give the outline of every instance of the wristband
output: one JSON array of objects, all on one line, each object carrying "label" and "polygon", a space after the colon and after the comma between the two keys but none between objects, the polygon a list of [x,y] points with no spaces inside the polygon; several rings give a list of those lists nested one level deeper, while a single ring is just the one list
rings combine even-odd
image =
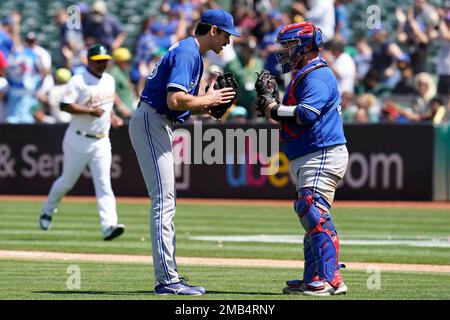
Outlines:
[{"label": "wristband", "polygon": [[273,119],[277,121],[296,121],[296,114],[295,109],[296,111],[296,106],[287,106],[278,104],[272,108],[270,114],[272,119]]}]

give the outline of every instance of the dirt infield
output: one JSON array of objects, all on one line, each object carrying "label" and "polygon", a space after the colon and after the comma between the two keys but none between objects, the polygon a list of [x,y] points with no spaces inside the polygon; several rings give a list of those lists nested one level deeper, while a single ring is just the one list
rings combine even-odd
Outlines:
[{"label": "dirt infield", "polygon": [[[153,259],[149,256],[105,254],[90,254],[72,253],[50,252],[27,251],[0,250],[0,260],[44,260],[67,261],[101,262],[112,263],[128,263],[151,264]],[[252,259],[230,258],[208,258],[186,257],[177,257],[177,262],[181,265],[227,266],[252,267],[292,268],[302,268],[305,261],[295,260]],[[382,263],[346,263],[348,270],[360,270],[365,271],[369,270],[392,271],[427,272],[446,273],[450,273],[450,266],[446,265],[397,264]]]},{"label": "dirt infield", "polygon": [[[450,202],[436,202],[402,201],[335,201],[332,207],[367,207],[372,208],[376,207],[389,208],[421,208],[425,209],[429,208],[436,209],[445,209],[450,211]],[[273,206],[277,207],[282,206],[292,207],[292,200],[278,200],[256,199],[223,199],[189,198],[178,198],[176,203],[199,204],[206,204],[246,206]],[[38,195],[0,195],[0,201],[45,201],[46,196]],[[145,197],[117,197],[117,201],[120,203],[148,203],[149,199]],[[96,201],[95,197],[87,196],[66,196],[62,201],[73,202],[94,202]]]}]

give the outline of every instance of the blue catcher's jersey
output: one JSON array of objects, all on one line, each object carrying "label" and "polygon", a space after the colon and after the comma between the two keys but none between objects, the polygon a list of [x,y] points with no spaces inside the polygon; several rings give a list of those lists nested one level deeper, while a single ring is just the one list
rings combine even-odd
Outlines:
[{"label": "blue catcher's jersey", "polygon": [[180,90],[193,95],[198,95],[201,78],[203,71],[203,63],[198,46],[192,36],[173,45],[164,56],[157,64],[151,75],[147,79],[145,87],[141,95],[140,99],[153,107],[160,113],[165,114],[170,118],[183,123],[190,115],[191,111],[182,111],[170,110],[167,105],[167,93],[170,91],[176,91]]},{"label": "blue catcher's jersey", "polygon": [[345,144],[346,140],[344,134],[340,103],[340,96],[337,79],[329,68],[324,60],[318,58],[312,61],[298,72],[290,82],[283,100],[284,105],[292,106],[296,105],[295,113],[301,121],[302,125],[294,123],[282,123],[280,136],[284,144],[284,150],[289,160],[297,158],[305,155],[331,146]]}]

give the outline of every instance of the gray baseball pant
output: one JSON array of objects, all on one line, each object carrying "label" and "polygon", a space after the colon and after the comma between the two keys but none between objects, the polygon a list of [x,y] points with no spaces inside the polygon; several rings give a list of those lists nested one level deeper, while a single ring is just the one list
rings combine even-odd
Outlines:
[{"label": "gray baseball pant", "polygon": [[175,229],[173,221],[176,209],[174,164],[172,150],[172,128],[174,123],[165,116],[156,113],[155,109],[144,102],[140,102],[140,106],[134,113],[129,124],[129,133],[151,201],[150,218],[150,229],[155,279],[159,284],[167,284],[179,282],[175,257]]}]

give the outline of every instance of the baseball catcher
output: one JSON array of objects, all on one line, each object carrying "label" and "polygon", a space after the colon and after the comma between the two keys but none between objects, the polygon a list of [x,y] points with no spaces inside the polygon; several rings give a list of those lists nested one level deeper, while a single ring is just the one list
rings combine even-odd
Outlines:
[{"label": "baseball catcher", "polygon": [[255,105],[256,111],[260,112],[261,116],[265,116],[265,112],[268,105],[275,101],[278,105],[280,102],[279,93],[277,84],[274,76],[270,74],[269,70],[264,70],[257,74],[257,79],[255,83],[255,87],[257,94]]},{"label": "baseball catcher", "polygon": [[[214,90],[219,90],[223,88],[227,88],[229,87],[233,88],[233,91],[236,92],[235,99],[231,100],[230,102],[219,105],[210,109],[210,115],[216,119],[216,120],[220,120],[228,110],[231,106],[239,93],[239,88],[237,82],[233,73],[225,73],[219,75],[216,80],[214,84]],[[205,90],[208,91],[209,87],[208,85]]]},{"label": "baseball catcher", "polygon": [[330,212],[337,186],[343,178],[347,168],[348,158],[340,104],[340,96],[337,79],[325,61],[319,55],[323,42],[321,31],[310,22],[306,21],[285,26],[277,35],[277,41],[280,46],[276,53],[282,72],[291,72],[291,79],[282,100],[278,99],[277,87],[274,79],[266,70],[259,74],[255,86],[257,92],[256,107],[264,117],[277,121],[280,125],[280,138],[283,142],[284,152],[290,162],[290,171],[296,186],[297,195],[294,201],[294,211],[305,233],[303,242],[304,266],[302,278],[285,281],[287,286],[282,289],[284,294],[301,294],[311,296],[324,296],[344,294],[349,290],[339,270],[344,266],[339,263],[339,237]]}]

